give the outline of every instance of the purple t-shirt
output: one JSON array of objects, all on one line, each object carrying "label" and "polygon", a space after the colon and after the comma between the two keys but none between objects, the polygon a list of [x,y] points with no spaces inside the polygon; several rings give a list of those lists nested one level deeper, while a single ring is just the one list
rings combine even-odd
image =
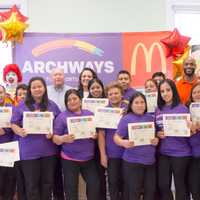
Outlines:
[{"label": "purple t-shirt", "polygon": [[[113,137],[116,131],[116,129],[104,129],[105,131],[105,135],[106,149],[106,153],[109,159],[110,158],[121,158],[123,154],[124,150],[124,148],[119,146],[114,142]],[[127,105],[128,104],[122,103],[120,107],[121,108],[126,109]],[[110,103],[109,104],[107,107],[112,107]]]},{"label": "purple t-shirt", "polygon": [[[3,129],[5,132],[5,134],[0,136],[0,144],[8,142],[11,142],[14,135],[14,134],[11,128],[3,128]],[[8,107],[12,107],[12,105],[8,103],[7,103],[3,106]]]},{"label": "purple t-shirt", "polygon": [[[177,157],[191,156],[191,148],[189,142],[189,138],[187,137],[173,137],[169,136],[171,137],[165,137],[165,138],[160,140],[159,151],[162,155],[172,156]],[[187,107],[181,104],[180,104],[172,109],[171,106],[164,106],[162,110],[161,111],[158,107],[155,113],[156,129],[158,131],[163,130],[163,114],[172,114],[189,113],[189,111]]]},{"label": "purple t-shirt", "polygon": [[197,158],[200,157],[200,130],[199,132],[195,134],[190,137],[190,143],[192,151],[192,156]]},{"label": "purple t-shirt", "polygon": [[[95,142],[94,139],[88,138],[90,139],[78,139],[76,140],[72,143],[63,143],[62,146],[61,151],[68,157],[75,160],[85,161],[94,158],[94,146]],[[81,114],[77,114],[67,110],[63,112],[59,114],[60,115],[56,118],[54,128],[54,134],[59,135],[69,134],[68,133],[67,118],[70,117],[82,116],[86,116],[93,115],[93,113],[87,110],[81,110]]]},{"label": "purple t-shirt", "polygon": [[124,91],[123,98],[125,100],[129,101],[130,99],[136,91],[134,88],[128,88],[128,89]]},{"label": "purple t-shirt", "polygon": [[[18,139],[19,143],[20,155],[20,160],[24,160],[37,159],[43,157],[50,156],[58,154],[58,146],[53,143],[52,140],[46,138],[46,135],[42,134],[30,134],[25,137],[20,137],[20,135]],[[23,112],[26,111],[30,111],[29,109],[24,102],[21,102],[13,111],[12,120],[11,118],[11,123],[15,124],[21,127],[22,127],[23,117]],[[46,109],[50,112],[53,112],[55,118],[60,112],[60,111],[58,107],[53,101],[49,100],[48,101],[48,109]],[[35,109],[39,109],[39,105],[38,104],[34,104]]]},{"label": "purple t-shirt", "polygon": [[[152,145],[145,145],[141,146],[138,146],[130,148],[125,148],[123,156],[123,160],[128,161],[126,162],[137,163],[146,165],[150,165],[154,163],[155,161],[155,151],[156,147]],[[116,133],[120,135],[122,138],[127,139],[128,139],[128,125],[129,123],[148,122],[154,122],[154,118],[149,114],[139,115],[137,115],[133,113],[129,113],[123,117],[120,121]]]}]

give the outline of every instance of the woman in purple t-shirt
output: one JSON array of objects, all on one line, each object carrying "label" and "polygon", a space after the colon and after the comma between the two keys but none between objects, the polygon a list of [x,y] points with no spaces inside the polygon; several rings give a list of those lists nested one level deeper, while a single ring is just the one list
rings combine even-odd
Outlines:
[{"label": "woman in purple t-shirt", "polygon": [[136,92],[132,97],[129,104],[127,114],[121,119],[119,123],[118,128],[114,137],[114,141],[121,147],[125,148],[123,155],[123,165],[124,191],[124,199],[129,200],[140,200],[142,192],[144,195],[144,200],[154,200],[155,198],[156,175],[155,174],[156,170],[155,165],[155,147],[158,143],[158,138],[153,138],[150,140],[148,145],[134,146],[134,141],[129,140],[128,135],[128,124],[131,123],[152,122],[154,125],[154,119],[151,115],[147,113],[147,105],[145,97],[142,93]]},{"label": "woman in purple t-shirt", "polygon": [[87,200],[99,200],[100,192],[100,187],[99,178],[95,161],[94,160],[94,148],[95,144],[94,142],[94,138],[79,139],[75,139],[74,133],[69,133],[67,121],[67,117],[88,116],[94,115],[93,113],[87,110],[83,110],[81,107],[81,97],[78,91],[74,89],[69,89],[65,94],[65,99],[66,111],[62,112],[56,119],[54,127],[54,133],[53,140],[57,145],[61,145],[61,151],[62,165],[64,177],[64,190],[66,194],[66,198],[69,200],[78,200],[78,182],[79,172],[82,176],[86,182],[87,188]]},{"label": "woman in purple t-shirt", "polygon": [[[195,124],[197,129],[198,128],[190,138],[190,143],[192,150],[192,161],[190,165],[189,174],[189,185],[190,191],[192,194],[192,198],[195,200],[199,200],[200,198],[200,131],[199,127],[200,123],[199,122],[194,120],[194,126]],[[192,102],[200,103],[200,83],[198,82],[192,87],[190,97],[188,104],[189,107]]]},{"label": "woman in purple t-shirt", "polygon": [[20,102],[18,106],[14,109],[11,121],[11,126],[13,130],[18,136],[20,155],[20,167],[21,167],[25,182],[25,187],[27,200],[47,200],[51,199],[52,192],[54,180],[55,168],[58,159],[57,155],[58,153],[58,149],[56,145],[51,141],[52,133],[46,135],[38,133],[39,134],[27,134],[26,129],[22,128],[23,120],[23,112],[26,111],[33,112],[37,111],[44,112],[48,111],[53,113],[55,118],[60,112],[58,106],[52,101],[48,99],[46,84],[43,78],[39,77],[32,77],[29,82],[27,93],[25,101]]},{"label": "woman in purple t-shirt", "polygon": [[189,113],[188,108],[180,103],[180,99],[174,81],[167,79],[160,82],[158,90],[158,108],[155,113],[157,130],[157,134],[160,139],[159,151],[158,166],[158,183],[161,196],[161,200],[173,200],[173,196],[171,190],[172,174],[174,177],[175,186],[176,194],[176,200],[183,200],[187,199],[187,193],[186,180],[187,172],[189,164],[191,157],[191,148],[189,142],[189,137],[181,137],[165,136],[163,128],[163,114],[180,114]]}]

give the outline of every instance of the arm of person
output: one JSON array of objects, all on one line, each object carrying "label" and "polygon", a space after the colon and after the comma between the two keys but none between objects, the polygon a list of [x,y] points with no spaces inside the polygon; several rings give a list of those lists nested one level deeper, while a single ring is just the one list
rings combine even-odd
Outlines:
[{"label": "arm of person", "polygon": [[129,139],[124,139],[119,135],[121,134],[115,133],[114,138],[113,138],[115,143],[120,146],[124,147],[125,148],[130,148],[134,147],[134,142],[132,141],[127,140]]},{"label": "arm of person", "polygon": [[23,137],[27,136],[27,134],[25,130],[26,129],[24,129],[17,125],[12,123],[11,126],[11,128],[15,134],[20,136]]},{"label": "arm of person", "polygon": [[72,134],[70,134],[58,135],[54,134],[53,137],[53,142],[58,145],[61,145],[65,143],[73,143],[75,138],[76,137]]}]

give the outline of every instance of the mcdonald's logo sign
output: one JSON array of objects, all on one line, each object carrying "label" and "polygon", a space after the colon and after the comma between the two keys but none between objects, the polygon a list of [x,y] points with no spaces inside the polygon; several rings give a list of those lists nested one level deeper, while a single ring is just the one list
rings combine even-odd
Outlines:
[{"label": "mcdonald's logo sign", "polygon": [[158,42],[153,42],[149,48],[149,49],[141,42],[139,42],[133,49],[131,59],[131,75],[136,75],[137,59],[137,57],[139,49],[142,49],[144,56],[146,67],[146,72],[151,72],[152,70],[152,58],[155,47],[156,48],[158,49],[159,54],[161,62],[161,69],[163,73],[166,73],[167,69],[167,65],[165,53],[160,43]]}]

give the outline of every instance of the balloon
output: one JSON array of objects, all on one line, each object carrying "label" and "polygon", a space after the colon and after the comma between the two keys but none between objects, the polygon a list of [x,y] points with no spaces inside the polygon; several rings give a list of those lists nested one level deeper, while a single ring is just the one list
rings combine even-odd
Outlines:
[{"label": "balloon", "polygon": [[175,79],[180,76],[182,75],[183,71],[183,63],[185,59],[189,56],[190,48],[190,46],[187,46],[185,49],[184,53],[176,60],[175,60],[171,63],[173,63],[173,78]]},{"label": "balloon", "polygon": [[2,41],[5,42],[9,41],[18,42],[22,42],[23,38],[23,34],[25,30],[28,26],[28,24],[24,24],[26,23],[20,21],[17,17],[17,13],[12,13],[10,17],[6,20],[2,22],[0,22],[0,29],[2,32],[3,36]]},{"label": "balloon", "polygon": [[187,46],[190,39],[190,37],[184,36],[183,36],[179,33],[178,29],[175,28],[167,38],[161,39],[161,41],[164,45],[166,49],[166,57],[170,57],[171,56],[175,57],[179,57],[180,55],[184,53],[184,51]]}]

